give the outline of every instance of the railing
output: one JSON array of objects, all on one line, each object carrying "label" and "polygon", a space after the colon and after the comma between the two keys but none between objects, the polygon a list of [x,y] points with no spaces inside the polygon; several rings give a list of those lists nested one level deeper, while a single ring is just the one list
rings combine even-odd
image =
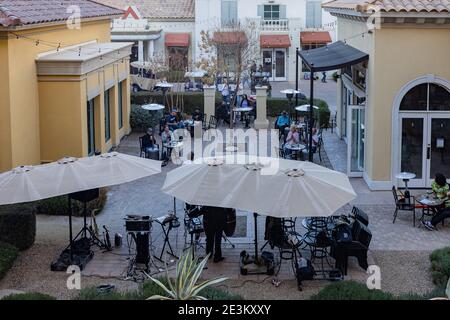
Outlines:
[{"label": "railing", "polygon": [[289,31],[289,21],[288,19],[284,19],[272,20],[261,19],[260,22],[260,27],[262,31]]}]

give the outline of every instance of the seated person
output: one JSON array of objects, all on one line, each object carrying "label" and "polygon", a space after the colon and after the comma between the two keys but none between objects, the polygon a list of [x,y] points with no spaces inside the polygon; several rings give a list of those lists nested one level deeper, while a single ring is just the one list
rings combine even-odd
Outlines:
[{"label": "seated person", "polygon": [[289,145],[293,145],[298,144],[300,143],[300,139],[299,134],[295,125],[291,125],[291,127],[286,139],[286,143],[284,145],[284,151],[285,153],[288,157],[291,156],[292,152],[289,148],[286,147]]},{"label": "seated person", "polygon": [[174,108],[170,114],[166,116],[166,125],[170,127],[168,128],[173,131],[174,130],[181,128],[184,128],[184,125],[182,121],[180,121],[176,108],[175,110]]},{"label": "seated person", "polygon": [[170,153],[172,149],[171,147],[167,147],[169,146],[171,142],[175,141],[174,135],[172,131],[170,130],[168,125],[167,124],[164,128],[164,130],[161,135],[161,138],[163,146],[163,153],[162,155],[163,161],[168,161],[169,157],[168,153]]},{"label": "seated person", "polygon": [[422,223],[428,230],[433,231],[437,230],[436,226],[441,222],[443,222],[445,219],[450,218],[450,207],[446,207],[446,208],[440,211],[429,221],[422,220]]},{"label": "seated person", "polygon": [[448,193],[449,193],[449,186],[447,183],[446,178],[443,174],[439,173],[437,173],[433,182],[432,183],[432,190],[439,199],[446,198]]},{"label": "seated person", "polygon": [[277,118],[275,122],[275,129],[278,129],[279,131],[279,136],[283,135],[284,139],[286,139],[285,129],[290,127],[290,119],[286,111],[283,111]]},{"label": "seated person", "polygon": [[203,114],[200,110],[200,108],[196,107],[194,113],[192,115],[192,120],[197,121],[203,121]]},{"label": "seated person", "polygon": [[240,107],[243,108],[251,107],[251,105],[247,95],[245,94],[243,94],[242,97],[240,104]]},{"label": "seated person", "polygon": [[222,119],[225,123],[230,124],[230,112],[228,107],[226,103],[224,102],[222,102],[218,108],[217,111],[217,116],[218,120]]},{"label": "seated person", "polygon": [[147,131],[147,132],[142,138],[142,148],[147,152],[145,153],[155,150],[159,150],[159,146],[156,142],[156,140],[153,133],[153,129],[151,128],[150,127]]}]

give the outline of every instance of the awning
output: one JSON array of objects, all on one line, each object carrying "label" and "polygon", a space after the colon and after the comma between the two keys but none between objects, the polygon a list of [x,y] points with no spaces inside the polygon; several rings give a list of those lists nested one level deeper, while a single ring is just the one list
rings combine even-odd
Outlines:
[{"label": "awning", "polygon": [[189,47],[190,38],[190,34],[188,33],[167,33],[165,36],[165,45],[168,47]]},{"label": "awning", "polygon": [[219,45],[245,44],[248,41],[247,37],[244,31],[232,31],[228,32],[215,32],[213,36],[213,42],[214,42]]},{"label": "awning", "polygon": [[300,35],[300,39],[301,45],[324,44],[327,44],[332,42],[331,36],[330,35],[328,31],[312,31],[310,32],[301,32]]},{"label": "awning", "polygon": [[260,38],[260,47],[263,48],[289,48],[291,45],[291,43],[289,35],[261,35]]},{"label": "awning", "polygon": [[299,55],[303,61],[312,72],[326,71],[340,69],[346,66],[356,64],[365,61],[369,59],[369,55],[341,41],[340,41],[315,49],[299,51]]}]

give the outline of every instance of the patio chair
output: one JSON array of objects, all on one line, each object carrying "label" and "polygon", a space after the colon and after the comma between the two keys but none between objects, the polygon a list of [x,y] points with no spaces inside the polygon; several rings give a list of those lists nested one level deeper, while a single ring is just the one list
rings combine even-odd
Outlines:
[{"label": "patio chair", "polygon": [[413,213],[413,226],[415,227],[416,216],[415,209],[416,209],[415,200],[413,196],[406,197],[402,194],[399,194],[395,186],[392,186],[392,191],[395,203],[396,208],[394,214],[393,223],[395,223],[397,217],[398,211],[408,211]]},{"label": "patio chair", "polygon": [[144,136],[140,136],[142,137],[139,137],[140,149],[140,157],[144,157],[145,159],[146,155],[146,149],[143,145],[143,140]]},{"label": "patio chair", "polygon": [[202,123],[202,128],[203,130],[207,130],[207,126],[208,122],[207,123],[208,118],[207,114],[203,114]]},{"label": "patio chair", "polygon": [[217,127],[218,121],[216,116],[212,115],[210,115],[210,117],[208,125],[208,129],[217,129]]}]

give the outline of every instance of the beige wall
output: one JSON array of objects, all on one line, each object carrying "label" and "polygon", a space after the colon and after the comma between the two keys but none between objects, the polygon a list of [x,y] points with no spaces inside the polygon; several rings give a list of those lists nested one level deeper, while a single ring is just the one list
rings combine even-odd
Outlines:
[{"label": "beige wall", "polygon": [[[366,123],[365,168],[368,179],[375,182],[374,186],[379,185],[388,186],[392,180],[391,176],[392,164],[392,141],[400,137],[392,137],[392,113],[394,101],[400,89],[409,82],[421,77],[432,74],[450,81],[450,28],[427,28],[418,26],[405,28],[384,26],[378,30],[374,30],[373,34],[358,37],[348,40],[347,43],[363,51],[367,52],[370,56],[368,72],[366,111]],[[348,38],[367,30],[364,23],[340,18],[338,22],[338,39]]]},{"label": "beige wall", "polygon": [[[82,78],[72,79],[55,77],[38,79],[35,60],[39,54],[55,50],[56,43],[61,43],[61,48],[91,41],[110,42],[110,19],[83,23],[80,30],[70,30],[64,25],[15,31],[21,36],[42,40],[38,44],[34,41],[15,37],[11,34],[4,33],[9,39],[0,40],[0,172],[7,170],[19,165],[34,164],[54,160],[66,155],[83,156],[87,150],[86,113],[87,90],[96,86],[103,95],[104,81],[113,80],[115,85],[120,74],[128,76],[128,60],[104,68]],[[99,140],[102,152],[117,144],[122,135],[129,132],[129,124],[119,133],[115,133],[114,141],[108,144]],[[124,110],[129,114],[129,89],[124,94]],[[111,100],[111,109],[116,107],[116,97]],[[118,90],[112,90],[116,96]],[[53,47],[45,44],[54,43]]]}]

